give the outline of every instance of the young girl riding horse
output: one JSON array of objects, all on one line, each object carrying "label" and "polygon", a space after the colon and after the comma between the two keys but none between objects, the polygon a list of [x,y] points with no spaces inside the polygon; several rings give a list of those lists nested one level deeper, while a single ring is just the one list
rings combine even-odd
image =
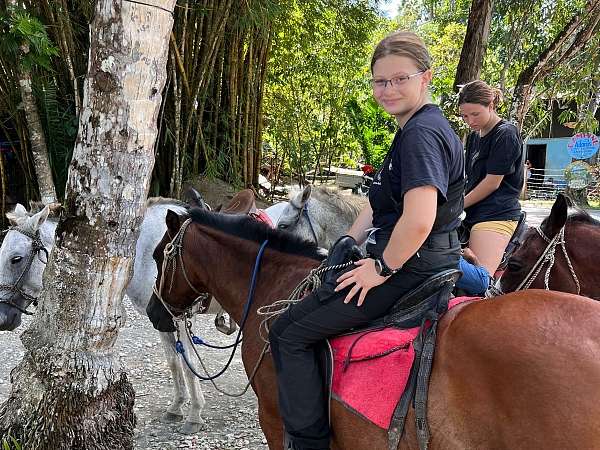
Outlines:
[{"label": "young girl riding horse", "polygon": [[462,222],[470,231],[467,253],[479,263],[473,266],[462,259],[460,267],[464,274],[456,285],[470,294],[479,296],[489,287],[489,277],[495,273],[502,259],[503,254],[518,224],[521,214],[519,198],[524,182],[524,167],[522,153],[522,142],[516,127],[498,116],[496,109],[501,97],[500,90],[492,88],[483,81],[477,80],[464,85],[459,94],[459,108],[461,116],[473,131],[468,137],[466,144],[466,160],[465,171],[467,179],[465,205],[466,219]]},{"label": "young girl riding horse", "polygon": [[[316,348],[323,340],[382,316],[400,297],[432,275],[458,266],[460,246],[456,230],[463,207],[463,153],[461,143],[438,107],[430,103],[428,88],[432,78],[431,58],[422,40],[413,33],[396,32],[383,39],[375,49],[371,63],[373,95],[378,103],[396,118],[399,128],[382,167],[373,180],[368,202],[343,240],[352,239],[356,245],[367,241],[368,258],[358,261],[353,269],[330,281],[282,314],[272,326],[269,337],[278,380],[279,403],[286,433],[284,449],[289,450],[330,449],[330,433],[323,384],[317,362]],[[335,253],[336,244],[329,254]]]}]

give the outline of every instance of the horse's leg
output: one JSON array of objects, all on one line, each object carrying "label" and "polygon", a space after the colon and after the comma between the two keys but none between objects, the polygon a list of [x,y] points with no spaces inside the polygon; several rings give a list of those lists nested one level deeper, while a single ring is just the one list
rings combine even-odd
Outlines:
[{"label": "horse's leg", "polygon": [[[204,425],[204,422],[201,416],[205,403],[205,399],[201,388],[196,377],[187,366],[186,362],[181,358],[178,359],[183,366],[183,371],[187,386],[190,398],[190,405],[185,423],[182,427],[181,432],[185,434],[194,434],[200,432]],[[186,355],[194,355],[194,352],[188,340],[184,338],[182,342],[184,346]]]},{"label": "horse's leg", "polygon": [[173,332],[160,332],[159,335],[165,354],[172,378],[174,390],[174,397],[161,419],[163,422],[175,422],[183,420],[183,414],[182,407],[188,399],[187,395],[183,373],[179,357],[175,350],[175,337]]},{"label": "horse's leg", "polygon": [[259,403],[258,413],[259,417],[259,424],[265,435],[269,449],[272,450],[281,450],[283,446],[283,428],[281,420],[278,416],[271,413]]}]

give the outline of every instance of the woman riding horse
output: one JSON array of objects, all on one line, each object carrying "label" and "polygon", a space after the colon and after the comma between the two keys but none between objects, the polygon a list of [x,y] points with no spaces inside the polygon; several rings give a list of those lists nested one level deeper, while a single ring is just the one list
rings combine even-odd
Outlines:
[{"label": "woman riding horse", "polygon": [[269,336],[278,379],[279,405],[286,432],[284,449],[330,449],[330,432],[321,376],[317,364],[316,346],[324,340],[382,316],[404,294],[432,275],[458,266],[460,247],[456,230],[463,204],[463,153],[461,143],[438,107],[430,103],[428,88],[432,78],[430,55],[421,39],[409,32],[396,32],[383,39],[375,49],[371,62],[373,95],[379,104],[397,119],[399,127],[382,167],[373,180],[369,195],[369,204],[361,212],[348,233],[356,246],[366,240],[369,257],[354,263],[357,267],[342,274],[288,309],[273,325]]},{"label": "woman riding horse", "polygon": [[482,295],[489,286],[489,279],[496,271],[502,259],[505,249],[517,227],[521,214],[519,198],[524,183],[522,148],[522,142],[516,127],[498,116],[496,109],[501,98],[500,90],[491,88],[486,82],[478,80],[466,84],[459,92],[459,107],[461,116],[473,131],[467,138],[465,171],[467,179],[465,202],[466,219],[462,222],[470,231],[468,246],[464,253],[476,264],[470,264],[461,258],[460,267],[464,275],[456,284],[469,295]]}]

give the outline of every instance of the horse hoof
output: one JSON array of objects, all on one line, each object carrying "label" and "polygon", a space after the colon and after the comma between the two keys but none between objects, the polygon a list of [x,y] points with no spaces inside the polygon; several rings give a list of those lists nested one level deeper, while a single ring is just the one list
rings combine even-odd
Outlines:
[{"label": "horse hoof", "polygon": [[160,421],[163,423],[174,423],[179,422],[183,420],[183,415],[181,414],[174,413],[167,411],[161,416]]},{"label": "horse hoof", "polygon": [[198,433],[204,429],[205,427],[205,423],[203,422],[185,422],[180,431],[183,434],[189,435]]}]

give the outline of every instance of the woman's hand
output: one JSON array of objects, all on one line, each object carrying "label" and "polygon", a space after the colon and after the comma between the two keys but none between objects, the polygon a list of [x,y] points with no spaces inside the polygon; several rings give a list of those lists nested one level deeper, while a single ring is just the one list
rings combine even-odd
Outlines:
[{"label": "woman's hand", "polygon": [[337,292],[353,284],[354,285],[345,298],[344,303],[349,303],[354,296],[360,292],[357,306],[362,306],[366,295],[369,290],[374,287],[382,284],[388,277],[379,276],[375,269],[375,261],[369,257],[358,261],[354,264],[358,267],[340,276],[337,280],[338,286],[334,289]]}]

